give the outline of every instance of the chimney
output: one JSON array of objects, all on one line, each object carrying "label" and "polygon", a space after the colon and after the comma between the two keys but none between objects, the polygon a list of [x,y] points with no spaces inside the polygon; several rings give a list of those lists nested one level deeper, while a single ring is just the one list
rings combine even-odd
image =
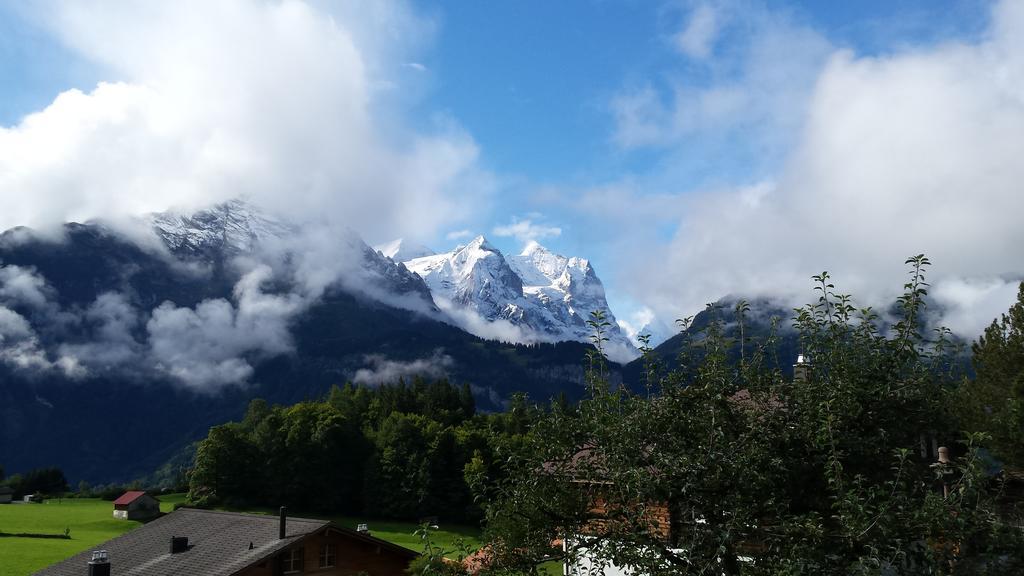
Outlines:
[{"label": "chimney", "polygon": [[287,507],[281,505],[279,512],[279,539],[284,539],[286,536],[286,523]]},{"label": "chimney", "polygon": [[803,383],[809,381],[812,366],[810,357],[804,354],[799,354],[796,362],[793,366],[793,379],[794,383]]},{"label": "chimney", "polygon": [[944,446],[938,448],[937,452],[938,462],[942,476],[943,497],[948,498],[950,494],[950,490],[949,485],[946,481],[946,476],[952,473],[952,472],[948,467],[951,461],[949,457],[949,449]]},{"label": "chimney", "polygon": [[170,553],[173,554],[188,551],[189,547],[189,542],[188,537],[180,537],[172,536],[170,546]]},{"label": "chimney", "polygon": [[88,564],[88,576],[110,576],[111,572],[111,566],[109,562],[108,555],[106,550],[98,550],[92,552],[92,557]]}]

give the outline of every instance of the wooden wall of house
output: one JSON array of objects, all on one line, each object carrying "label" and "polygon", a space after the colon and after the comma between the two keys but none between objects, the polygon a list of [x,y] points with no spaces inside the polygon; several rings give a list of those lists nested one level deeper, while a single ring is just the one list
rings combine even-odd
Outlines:
[{"label": "wooden wall of house", "polygon": [[[660,502],[639,503],[635,505],[644,507],[642,518],[648,522],[651,533],[663,540],[669,540],[671,533],[671,518],[668,503]],[[608,530],[608,520],[604,518],[609,514],[607,502],[602,496],[595,496],[589,513],[599,518],[592,521],[584,534],[600,534]]]},{"label": "wooden wall of house", "polygon": [[[350,576],[363,572],[371,576],[404,576],[409,563],[409,558],[386,548],[352,538],[342,533],[329,531],[325,534],[317,534],[303,541],[304,567],[302,574],[311,574],[319,576]],[[333,543],[336,548],[335,567],[319,569],[320,547],[326,543]],[[268,561],[264,564],[255,566],[242,573],[241,576],[274,576],[274,561]]]}]

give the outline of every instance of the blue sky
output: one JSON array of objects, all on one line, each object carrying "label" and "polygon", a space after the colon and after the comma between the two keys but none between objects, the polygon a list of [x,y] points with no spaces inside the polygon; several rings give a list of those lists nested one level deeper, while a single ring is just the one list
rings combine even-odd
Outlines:
[{"label": "blue sky", "polygon": [[[1020,99],[1014,74],[996,80],[998,70],[1017,70],[1017,3],[955,0],[827,2],[681,1],[470,2],[318,3],[273,13],[280,26],[269,26],[243,2],[231,0],[230,9],[210,10],[193,42],[189,20],[167,29],[138,5],[48,4],[38,10],[0,1],[0,125],[15,130],[27,114],[45,109],[58,95],[75,87],[87,97],[66,103],[71,118],[101,102],[135,102],[149,127],[160,123],[144,92],[121,87],[121,95],[93,94],[100,81],[179,92],[198,104],[168,113],[200,127],[169,140],[164,132],[130,131],[164,157],[212,135],[239,135],[272,110],[293,105],[301,128],[304,107],[375,141],[354,177],[348,168],[301,180],[275,173],[256,184],[330,188],[331,201],[383,180],[376,212],[403,213],[362,230],[372,242],[393,234],[412,236],[438,250],[453,246],[462,231],[486,234],[504,250],[515,251],[531,233],[555,251],[591,258],[607,286],[612,309],[634,327],[655,316],[665,324],[726,293],[792,296],[803,279],[825,267],[845,272],[851,286],[879,299],[889,294],[877,285],[897,283],[905,251],[931,251],[941,257],[950,300],[965,319],[998,310],[1024,266],[1017,255],[980,265],[971,253],[928,230],[881,218],[878,232],[858,231],[860,209],[847,203],[853,193],[881,213],[897,213],[921,198],[940,198],[934,222],[968,196],[910,176],[900,168],[922,160],[953,169],[945,181],[991,191],[984,203],[994,215],[1016,208],[1012,185],[1015,175],[997,154],[972,158],[975,140],[993,142],[1004,136],[997,125],[1016,125],[1015,105],[1000,109],[991,103]],[[232,166],[212,165],[143,199],[133,187],[126,210],[158,207],[163,196],[185,204],[224,193],[210,182],[226,182],[248,192]],[[261,46],[281,42],[305,60],[297,69],[254,66],[232,49],[264,29]],[[272,165],[318,175],[332,157],[293,159],[293,147],[257,149]],[[7,181],[6,196],[40,186],[53,196],[46,209],[22,210],[30,219],[72,193],[34,176]],[[114,201],[98,192],[97,198],[77,198],[53,217],[88,216]],[[357,58],[334,44],[315,45],[326,21],[351,37]],[[129,153],[121,161],[167,176],[182,167]],[[202,95],[226,101],[237,122],[218,126]],[[96,178],[95,189],[117,187],[123,179],[77,169],[75,177]],[[325,131],[319,150],[352,150],[350,144]],[[302,143],[304,131],[282,133],[277,125],[257,134]],[[358,213],[370,200],[338,200],[338,213]],[[385,163],[395,157],[407,167],[362,174],[361,168]],[[270,86],[275,99],[249,105],[252,92]],[[890,130],[914,138],[885,137],[884,158],[872,138]],[[502,237],[500,228],[517,223],[527,234]],[[913,103],[917,91],[953,96]],[[242,70],[236,86],[219,85],[236,67]],[[822,225],[819,214],[833,214],[837,220]],[[963,308],[985,301],[982,313]],[[311,191],[310,206],[326,200]],[[883,237],[864,246],[864,234]],[[977,125],[991,126],[992,132],[974,133]],[[101,30],[120,22],[116,35]],[[857,177],[832,180],[847,171]]]}]

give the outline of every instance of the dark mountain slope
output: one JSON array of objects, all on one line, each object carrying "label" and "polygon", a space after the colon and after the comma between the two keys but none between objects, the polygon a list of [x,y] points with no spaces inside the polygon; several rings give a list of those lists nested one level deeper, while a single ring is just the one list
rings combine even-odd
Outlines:
[{"label": "dark mountain slope", "polygon": [[[248,354],[245,359],[255,368],[245,384],[207,393],[185,387],[166,374],[141,366],[91,371],[85,376],[71,377],[57,369],[39,370],[0,363],[0,462],[10,474],[49,464],[63,467],[72,481],[104,482],[126,480],[149,473],[185,446],[205,434],[210,426],[241,417],[250,398],[259,397],[283,404],[321,396],[334,384],[345,383],[360,369],[376,370],[378,360],[399,363],[433,358],[450,380],[471,384],[482,409],[496,409],[513,391],[525,391],[534,399],[545,399],[564,391],[574,398],[582,394],[584,343],[526,346],[485,341],[438,320],[357,294],[337,285],[289,322],[294,352],[282,354]],[[19,266],[46,280],[49,309],[34,310],[13,302],[9,307],[31,321],[41,347],[54,357],[62,345],[95,341],[99,328],[82,314],[103,293],[114,292],[123,296],[142,316],[132,333],[141,343],[145,338],[147,314],[166,300],[188,309],[207,299],[230,299],[238,276],[226,256],[184,261],[153,250],[149,251],[99,225],[67,225],[65,242],[53,242],[31,237],[23,230],[0,235],[0,266]],[[401,270],[387,272],[404,284],[411,282]]]},{"label": "dark mountain slope", "polygon": [[[738,360],[740,355],[740,336],[735,307],[740,298],[726,297],[715,303],[713,308],[707,308],[694,316],[688,328],[655,347],[652,353],[662,372],[669,371],[678,366],[678,359],[686,342],[690,343],[690,355],[697,362],[703,355],[702,342],[704,333],[714,320],[721,321],[725,335],[732,343],[728,355],[731,360]],[[792,326],[793,311],[767,299],[749,299],[750,310],[745,314],[744,331],[745,345],[748,352],[767,341],[772,329],[772,319],[777,318],[776,336],[777,340],[777,363],[787,377],[792,371],[792,365],[799,353],[799,338]],[[640,358],[622,367],[623,381],[635,389],[641,386],[644,360]],[[776,362],[776,358],[771,358],[772,366]]]}]

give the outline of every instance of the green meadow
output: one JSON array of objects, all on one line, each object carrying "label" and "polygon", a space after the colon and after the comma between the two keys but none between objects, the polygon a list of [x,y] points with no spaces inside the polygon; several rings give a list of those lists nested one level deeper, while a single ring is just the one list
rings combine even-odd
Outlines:
[{"label": "green meadow", "polygon": [[[46,501],[40,504],[10,504],[0,505],[0,532],[19,533],[63,534],[66,528],[70,530],[70,539],[48,539],[13,537],[0,537],[0,576],[23,576],[138,527],[142,523],[113,519],[112,514],[113,507],[111,502],[98,499],[64,499]],[[161,508],[169,511],[173,503],[163,504]]]}]

